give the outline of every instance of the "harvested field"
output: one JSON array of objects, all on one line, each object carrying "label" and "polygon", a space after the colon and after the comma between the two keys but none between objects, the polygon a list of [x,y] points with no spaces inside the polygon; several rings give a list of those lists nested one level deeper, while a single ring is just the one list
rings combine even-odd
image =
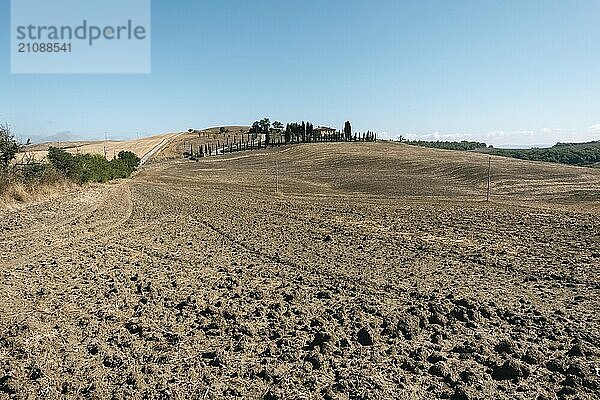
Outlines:
[{"label": "harvested field", "polygon": [[32,156],[39,160],[44,159],[47,155],[49,146],[59,147],[72,154],[94,154],[105,155],[105,150],[107,158],[111,159],[117,155],[121,151],[130,151],[141,158],[164,140],[176,137],[178,133],[168,133],[170,134],[157,135],[133,140],[111,141],[86,141],[64,142],[56,142],[30,145],[25,147],[25,152],[20,154],[16,159],[20,160],[27,156]]},{"label": "harvested field", "polygon": [[[85,398],[427,399],[597,399],[600,393],[600,170],[492,158],[492,202],[485,201],[488,156],[436,150],[389,143],[334,143],[305,145],[189,161],[161,159],[149,164],[132,180],[90,188],[17,210],[0,211],[0,398]],[[279,192],[275,193],[277,168],[279,172]]]},{"label": "harvested field", "polygon": [[183,153],[199,153],[199,147],[209,145],[216,149],[231,144],[250,140],[248,134],[250,127],[244,126],[227,126],[223,127],[209,128],[192,132],[186,132],[176,138],[171,145],[162,151],[160,155],[157,159],[176,158],[180,158]]}]

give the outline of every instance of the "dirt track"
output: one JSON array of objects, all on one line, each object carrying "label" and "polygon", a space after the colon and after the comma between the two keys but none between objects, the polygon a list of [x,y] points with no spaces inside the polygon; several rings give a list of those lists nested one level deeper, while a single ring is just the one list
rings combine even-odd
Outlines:
[{"label": "dirt track", "polygon": [[[0,211],[0,367],[0,397],[181,398],[350,399],[488,398],[511,399],[598,398],[600,358],[600,214],[598,210],[600,171],[495,159],[494,203],[483,203],[487,157],[386,144],[340,144],[306,146],[191,162],[163,161],[151,164],[130,181],[93,188],[14,211]],[[281,192],[274,194],[274,160],[281,162]]]}]

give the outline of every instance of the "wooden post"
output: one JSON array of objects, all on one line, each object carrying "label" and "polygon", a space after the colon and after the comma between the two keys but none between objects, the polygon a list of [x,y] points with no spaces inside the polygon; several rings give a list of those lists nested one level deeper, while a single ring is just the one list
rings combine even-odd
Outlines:
[{"label": "wooden post", "polygon": [[279,163],[280,162],[276,161],[276,193],[279,193]]},{"label": "wooden post", "polygon": [[491,157],[490,155],[488,162],[488,170],[487,189],[487,200],[485,201],[489,202],[490,198],[491,182]]}]

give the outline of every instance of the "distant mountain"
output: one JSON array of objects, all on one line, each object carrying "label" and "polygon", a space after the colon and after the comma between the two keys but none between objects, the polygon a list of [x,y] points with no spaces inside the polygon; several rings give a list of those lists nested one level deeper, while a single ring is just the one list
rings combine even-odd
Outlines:
[{"label": "distant mountain", "polygon": [[[29,138],[32,144],[66,142],[79,142],[104,141],[104,135],[94,135],[96,136],[74,134],[70,131],[62,131],[54,134],[45,136],[43,135],[33,135],[29,136],[23,135],[17,135],[17,137],[21,142],[26,143]],[[132,140],[136,138],[136,134],[126,133],[112,133],[108,135],[108,140],[114,141],[117,140]],[[148,137],[147,134],[141,137]]]},{"label": "distant mountain", "polygon": [[25,143],[29,140],[31,141],[31,144],[36,144],[50,142],[58,142],[75,141],[82,140],[82,138],[74,134],[70,131],[64,131],[62,132],[58,132],[52,135],[44,136],[31,136],[17,135],[18,139]]}]

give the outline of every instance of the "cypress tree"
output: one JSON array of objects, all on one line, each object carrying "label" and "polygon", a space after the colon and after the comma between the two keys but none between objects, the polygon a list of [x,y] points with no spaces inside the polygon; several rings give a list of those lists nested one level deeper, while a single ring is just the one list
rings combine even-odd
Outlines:
[{"label": "cypress tree", "polygon": [[345,140],[350,140],[352,136],[352,129],[350,121],[346,121],[345,124],[344,128],[344,132]]}]

